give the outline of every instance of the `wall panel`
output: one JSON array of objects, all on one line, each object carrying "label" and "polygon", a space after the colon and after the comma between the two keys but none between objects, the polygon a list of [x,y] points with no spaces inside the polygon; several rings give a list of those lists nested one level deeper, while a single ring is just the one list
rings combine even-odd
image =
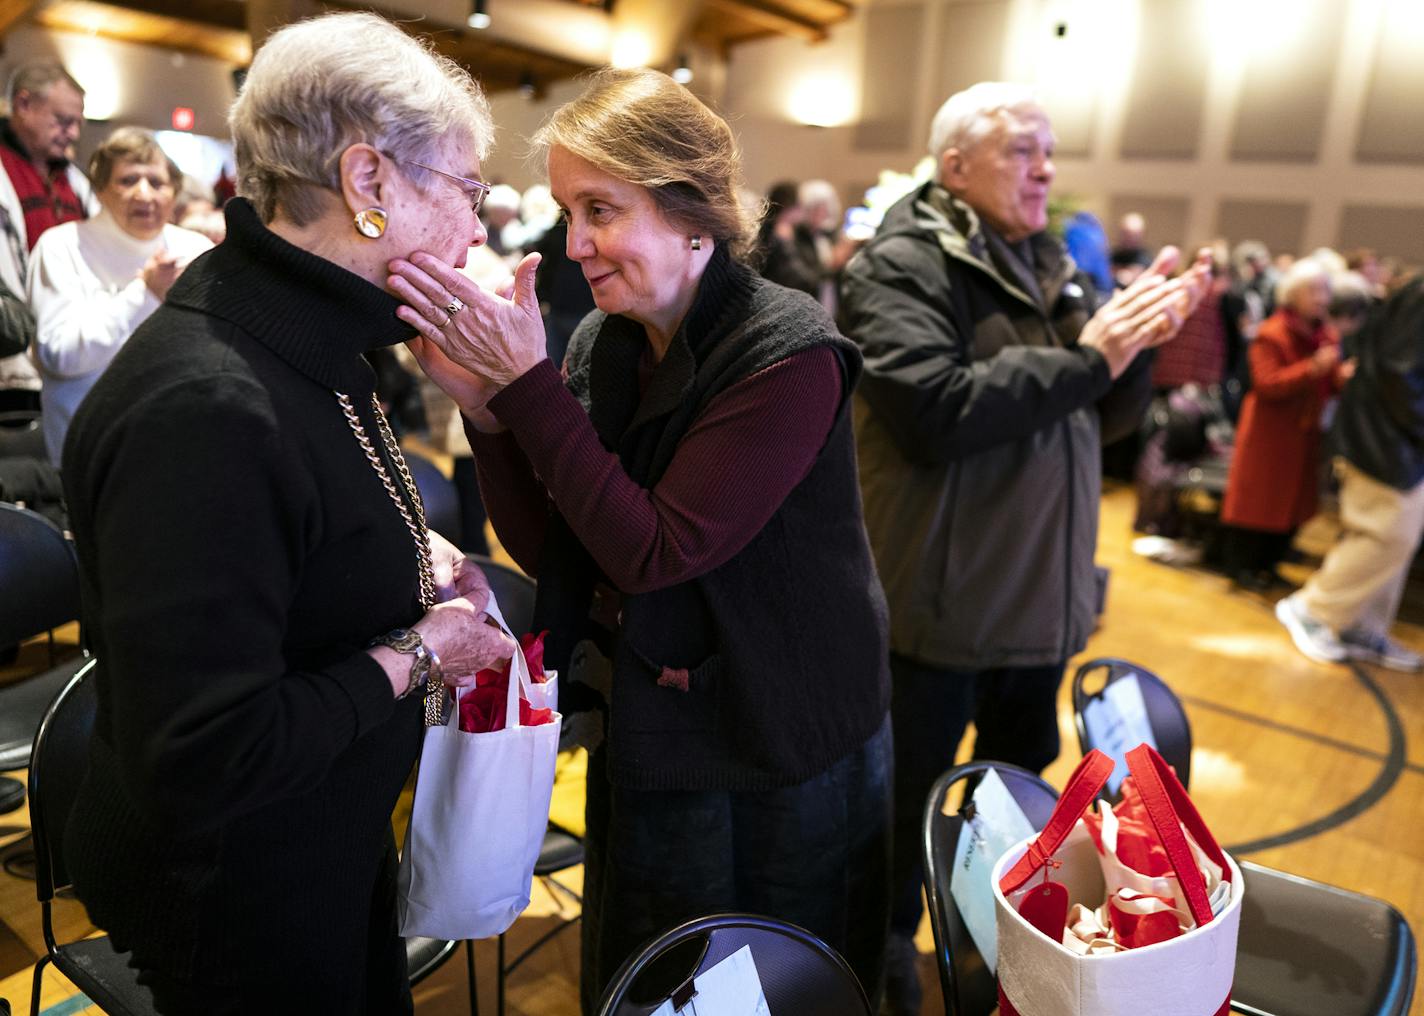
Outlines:
[{"label": "wall panel", "polygon": [[1248,199],[1223,199],[1218,206],[1215,222],[1215,233],[1233,244],[1249,239],[1260,240],[1273,252],[1303,254],[1304,238],[1308,208],[1305,202],[1283,202]]},{"label": "wall panel", "polygon": [[1421,0],[1391,0],[1381,21],[1368,89],[1362,114],[1355,157],[1362,163],[1424,163],[1424,116],[1420,108],[1424,95],[1424,15]]},{"label": "wall panel", "polygon": [[1200,5],[1196,0],[1143,0],[1139,29],[1138,48],[1121,136],[1120,153],[1121,158],[1192,159],[1198,154],[1205,99],[1208,61]]},{"label": "wall panel", "polygon": [[1415,264],[1424,263],[1424,207],[1347,205],[1344,209],[1336,247],[1342,251],[1359,246],[1372,247],[1381,254],[1401,257]]},{"label": "wall panel", "polygon": [[1260,33],[1251,39],[1230,148],[1231,159],[1245,161],[1309,162],[1318,159],[1331,86],[1339,58],[1346,6],[1336,0],[1296,0],[1283,8],[1273,31]]},{"label": "wall panel", "polygon": [[926,10],[922,3],[880,6],[867,10],[862,82],[861,119],[854,127],[853,144],[859,151],[901,150],[911,145],[916,136],[927,133],[927,126],[912,122],[916,107],[913,99],[921,87],[921,43],[925,32]]}]

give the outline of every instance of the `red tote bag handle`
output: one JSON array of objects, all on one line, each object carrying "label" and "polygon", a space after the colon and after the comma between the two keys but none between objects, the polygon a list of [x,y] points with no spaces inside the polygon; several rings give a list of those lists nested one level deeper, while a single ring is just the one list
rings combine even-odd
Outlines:
[{"label": "red tote bag handle", "polygon": [[1226,882],[1231,880],[1230,868],[1222,851],[1174,772],[1157,751],[1145,743],[1127,752],[1128,767],[1153,826],[1178,878],[1193,918],[1199,926],[1209,923],[1213,917],[1205,886],[1205,880],[1197,866],[1183,831],[1183,825],[1209,858],[1221,868]]},{"label": "red tote bag handle", "polygon": [[1000,890],[1007,896],[1025,884],[1055,853],[1100,792],[1113,770],[1115,762],[1102,752],[1094,748],[1083,759],[1073,773],[1047,824],[1025,853],[1000,879]]}]

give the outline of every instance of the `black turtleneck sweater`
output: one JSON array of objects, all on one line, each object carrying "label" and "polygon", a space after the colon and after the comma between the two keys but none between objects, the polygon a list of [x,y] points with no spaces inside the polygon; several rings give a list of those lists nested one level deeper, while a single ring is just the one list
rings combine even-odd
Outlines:
[{"label": "black turtleneck sweater", "polygon": [[[222,983],[284,984],[300,961],[326,989],[329,970],[362,982],[374,885],[383,864],[393,806],[418,752],[421,726],[418,696],[396,704],[385,674],[363,649],[373,636],[419,619],[416,549],[405,525],[348,426],[333,391],[348,393],[376,447],[382,446],[371,408],[374,376],[360,354],[410,337],[394,298],[359,277],[276,237],[241,200],[229,203],[227,241],[192,263],[159,309],[139,328],[79,409],[66,444],[62,471],[81,565],[86,635],[97,656],[99,709],[88,774],[69,825],[66,854],[77,889],[96,923],[172,977]],[[322,1000],[319,1011],[347,1011],[340,995]]]}]

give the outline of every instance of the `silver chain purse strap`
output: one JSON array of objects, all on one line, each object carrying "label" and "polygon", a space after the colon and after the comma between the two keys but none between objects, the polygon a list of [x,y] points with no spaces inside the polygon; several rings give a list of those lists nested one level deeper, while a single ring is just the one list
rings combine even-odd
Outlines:
[{"label": "silver chain purse strap", "polygon": [[[428,537],[423,502],[405,459],[381,409],[376,395],[372,394],[372,406],[383,443],[411,500],[414,513],[401,496],[355,411],[350,398],[344,393],[334,392],[352,432],[401,516],[416,545],[418,561],[419,599],[424,610],[430,610],[437,602],[431,550]],[[432,682],[437,686],[427,689],[424,701],[426,726],[444,725],[445,719],[446,693],[442,682]]]}]

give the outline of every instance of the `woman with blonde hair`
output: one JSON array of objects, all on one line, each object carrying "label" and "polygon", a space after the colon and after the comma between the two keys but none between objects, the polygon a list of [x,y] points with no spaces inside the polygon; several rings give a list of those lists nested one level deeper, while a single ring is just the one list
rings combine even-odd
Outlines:
[{"label": "woman with blonde hair", "polygon": [[426,533],[420,498],[374,395],[374,374],[361,355],[412,337],[385,285],[388,262],[425,249],[454,264],[485,238],[476,213],[486,186],[477,178],[492,130],[485,100],[469,75],[375,15],[342,14],[304,22],[273,33],[258,53],[231,113],[241,196],[226,205],[226,241],[192,263],[90,391],[73,423],[62,466],[83,578],[85,633],[97,657],[98,712],[87,771],[65,837],[67,867],[91,917],[131,958],[162,1014],[316,1013],[382,1015],[412,1011],[403,943],[395,931],[395,849],[389,817],[421,746],[423,684],[470,683],[476,671],[515,651],[511,641],[486,624],[487,582],[453,547]]},{"label": "woman with blonde hair", "polygon": [[861,358],[813,298],[762,280],[743,263],[755,226],[738,201],[739,153],[727,123],[659,72],[610,70],[594,75],[584,94],[555,113],[534,139],[546,154],[551,188],[568,221],[567,255],[579,264],[597,305],[573,335],[562,375],[547,358],[534,290],[535,254],[520,263],[511,301],[484,295],[437,257],[421,254],[394,264],[392,286],[410,305],[401,314],[423,334],[414,347],[425,368],[455,399],[466,418],[491,520],[505,547],[539,582],[537,626],[551,628],[549,656],[562,671],[573,658],[609,696],[606,737],[590,757],[582,994],[586,1013],[616,969],[643,941],[677,922],[713,911],[754,911],[802,924],[844,953],[872,998],[877,994],[886,923],[890,754],[885,602],[867,547],[858,491],[849,405]]}]

